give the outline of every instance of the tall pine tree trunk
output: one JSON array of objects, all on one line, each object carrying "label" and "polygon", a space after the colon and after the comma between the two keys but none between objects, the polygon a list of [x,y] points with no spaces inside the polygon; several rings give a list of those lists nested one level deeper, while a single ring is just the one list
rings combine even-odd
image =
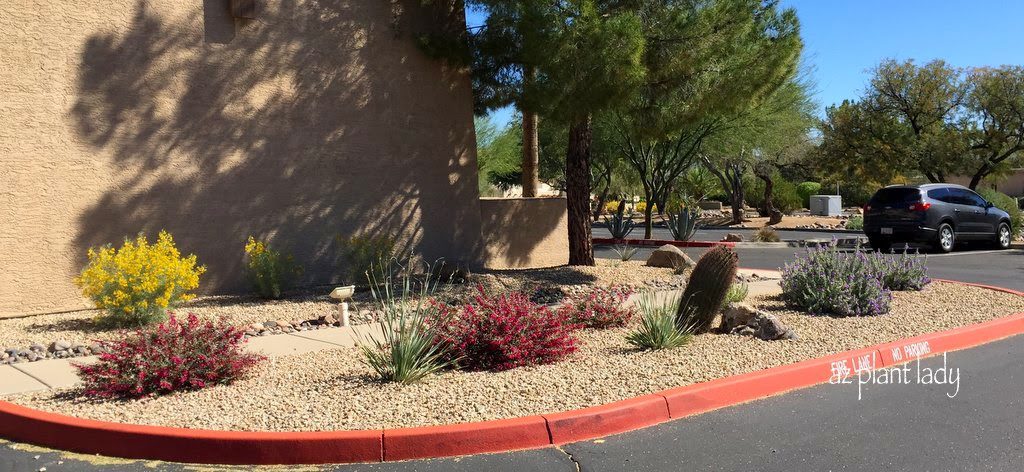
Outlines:
[{"label": "tall pine tree trunk", "polygon": [[565,172],[568,219],[569,264],[594,266],[590,212],[590,165],[592,136],[591,119],[588,117],[572,124],[569,133]]},{"label": "tall pine tree trunk", "polygon": [[522,111],[522,188],[522,197],[536,197],[539,183],[539,155],[538,132],[538,115],[535,113]]}]

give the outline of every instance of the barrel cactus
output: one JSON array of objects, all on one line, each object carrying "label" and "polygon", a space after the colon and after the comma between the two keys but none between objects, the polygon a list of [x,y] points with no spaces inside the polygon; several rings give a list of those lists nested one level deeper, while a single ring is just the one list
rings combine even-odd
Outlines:
[{"label": "barrel cactus", "polygon": [[708,332],[736,276],[738,264],[738,255],[731,249],[724,246],[717,246],[704,254],[697,262],[691,274],[682,296],[676,316],[676,326],[694,333],[703,333]]}]

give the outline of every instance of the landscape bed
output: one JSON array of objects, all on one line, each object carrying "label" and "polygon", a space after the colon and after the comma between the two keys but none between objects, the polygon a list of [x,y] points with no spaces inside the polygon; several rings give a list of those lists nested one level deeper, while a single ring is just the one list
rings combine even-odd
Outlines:
[{"label": "landscape bed", "polygon": [[356,348],[341,348],[310,354],[270,358],[248,377],[230,385],[146,399],[101,402],[83,399],[71,390],[49,391],[2,398],[16,404],[77,417],[117,422],[219,430],[256,431],[310,431],[390,428],[471,422],[571,410],[602,404],[666,389],[791,363],[867,346],[977,323],[1024,311],[1024,299],[1016,295],[958,284],[935,282],[919,292],[894,292],[891,312],[882,316],[840,318],[809,315],[789,309],[775,296],[752,297],[749,302],[777,317],[797,333],[800,339],[768,342],[745,336],[718,334],[699,335],[682,348],[652,352],[635,350],[624,339],[636,321],[622,328],[580,331],[580,350],[562,362],[499,372],[445,372],[411,385],[379,383],[361,362]]}]

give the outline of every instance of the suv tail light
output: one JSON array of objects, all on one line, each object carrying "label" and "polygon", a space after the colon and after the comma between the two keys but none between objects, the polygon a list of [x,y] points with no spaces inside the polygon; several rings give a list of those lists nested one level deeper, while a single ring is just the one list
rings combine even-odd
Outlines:
[{"label": "suv tail light", "polygon": [[908,208],[912,211],[918,211],[922,212],[927,211],[930,207],[932,203],[926,202],[917,202],[913,204]]}]

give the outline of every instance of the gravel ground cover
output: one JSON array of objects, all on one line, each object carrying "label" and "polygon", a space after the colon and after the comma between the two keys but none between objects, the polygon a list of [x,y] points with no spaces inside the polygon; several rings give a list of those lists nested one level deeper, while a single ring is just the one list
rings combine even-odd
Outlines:
[{"label": "gravel ground cover", "polygon": [[391,428],[477,421],[562,411],[596,405],[674,387],[776,366],[860,347],[976,323],[1024,310],[1024,298],[985,289],[935,282],[921,292],[896,292],[890,314],[876,317],[854,318],[815,317],[789,310],[776,297],[755,297],[748,301],[773,314],[799,334],[798,340],[766,342],[743,336],[712,334],[696,336],[691,343],[679,349],[657,352],[639,352],[627,346],[624,337],[630,327],[603,331],[583,331],[581,350],[563,363],[493,373],[446,372],[409,387],[372,381],[369,369],[362,365],[355,349],[337,349],[306,355],[273,358],[258,368],[252,376],[229,386],[136,401],[95,403],[78,399],[72,391],[45,392],[5,398],[16,403],[53,412],[108,421],[223,430],[278,431]]},{"label": "gravel ground cover", "polygon": [[[591,285],[608,286],[614,284],[642,287],[678,288],[685,285],[686,275],[674,275],[671,269],[645,267],[643,261],[615,261],[599,260],[596,267],[559,267],[547,269],[492,271],[471,275],[468,283],[447,285],[437,297],[450,301],[464,300],[475,293],[477,284],[490,293],[513,290],[535,292],[539,301],[547,303],[557,302],[567,295]],[[241,327],[277,320],[293,321],[316,320],[320,317],[337,314],[337,303],[328,297],[329,286],[316,290],[295,291],[282,300],[264,300],[249,296],[212,296],[198,298],[178,308],[178,312],[192,312],[204,318],[226,317],[229,322]],[[26,348],[35,343],[46,346],[55,341],[61,341],[73,345],[88,345],[96,340],[113,338],[119,335],[119,331],[100,329],[92,320],[101,313],[95,309],[73,312],[16,318],[0,319],[0,350],[7,348]],[[358,290],[355,301],[350,308],[352,324],[370,322],[376,308],[368,289]]]}]

